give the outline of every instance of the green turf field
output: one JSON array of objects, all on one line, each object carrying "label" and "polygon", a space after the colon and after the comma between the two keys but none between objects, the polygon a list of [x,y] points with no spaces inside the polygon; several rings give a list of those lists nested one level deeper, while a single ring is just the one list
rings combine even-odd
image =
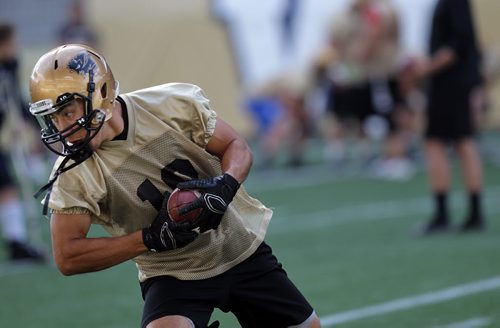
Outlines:
[{"label": "green turf field", "polygon": [[[315,164],[299,170],[282,170],[271,172],[253,172],[246,185],[250,193],[275,210],[275,216],[271,222],[267,239],[291,277],[315,307],[325,327],[442,327],[455,328],[500,327],[500,166],[487,162],[484,202],[489,228],[483,233],[460,234],[455,232],[425,238],[413,236],[414,229],[429,217],[431,210],[425,175],[421,171],[411,180],[404,182],[388,182],[355,175],[341,176],[325,164]],[[139,327],[142,303],[134,264],[127,263],[103,272],[64,277],[52,266],[10,266],[3,261],[0,265],[1,302],[0,311],[0,327]],[[455,223],[460,223],[466,209],[466,196],[461,189],[461,182],[457,175],[450,203]],[[216,312],[213,318],[222,321],[222,327],[239,327],[231,314]],[[48,240],[48,221],[44,226],[45,239]],[[93,234],[100,235],[102,230],[95,228]]]}]

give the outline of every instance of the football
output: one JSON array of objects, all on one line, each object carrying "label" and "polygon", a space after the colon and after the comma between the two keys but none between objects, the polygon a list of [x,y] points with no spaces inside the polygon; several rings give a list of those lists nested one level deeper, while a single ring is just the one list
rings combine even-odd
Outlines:
[{"label": "football", "polygon": [[167,202],[167,210],[170,217],[173,221],[195,220],[201,215],[202,209],[201,208],[192,210],[193,211],[188,212],[183,215],[179,215],[178,210],[197,199],[201,195],[198,191],[190,190],[181,190],[176,188],[171,194]]}]

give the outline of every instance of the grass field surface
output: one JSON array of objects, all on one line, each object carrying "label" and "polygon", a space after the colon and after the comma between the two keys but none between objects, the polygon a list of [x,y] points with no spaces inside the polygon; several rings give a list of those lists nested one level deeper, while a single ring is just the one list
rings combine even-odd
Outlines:
[{"label": "grass field surface", "polygon": [[[421,170],[410,180],[402,182],[383,181],[355,175],[341,176],[326,164],[316,164],[296,170],[279,170],[271,172],[253,172],[245,185],[250,193],[275,210],[268,233],[267,240],[293,280],[314,306],[325,327],[394,327],[455,328],[500,327],[500,175],[498,165],[487,162],[483,204],[489,224],[484,232],[463,234],[453,231],[445,234],[426,237],[415,237],[415,229],[430,217],[432,201],[427,191],[426,175]],[[0,266],[0,327],[139,327],[142,305],[135,266],[130,261],[105,271],[68,277],[62,276],[53,265],[35,266],[10,265],[4,261]],[[458,226],[467,211],[467,196],[463,191],[457,169],[450,204],[454,224]],[[232,315],[216,311],[212,319],[221,321],[223,327],[240,327]],[[48,221],[43,223],[44,237],[48,245]],[[103,235],[99,227],[92,229],[92,235]]]}]

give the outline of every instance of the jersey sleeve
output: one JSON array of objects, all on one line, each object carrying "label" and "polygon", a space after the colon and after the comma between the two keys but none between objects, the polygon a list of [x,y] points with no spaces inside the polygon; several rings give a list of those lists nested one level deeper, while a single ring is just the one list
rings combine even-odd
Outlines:
[{"label": "jersey sleeve", "polygon": [[214,132],[217,118],[216,112],[210,106],[209,101],[200,87],[191,84],[177,83],[167,85],[167,88],[172,89],[167,92],[168,96],[166,100],[167,106],[166,111],[168,115],[167,120],[173,127],[189,137],[194,142],[204,149]]},{"label": "jersey sleeve", "polygon": [[195,85],[186,83],[169,83],[126,94],[122,96],[124,100],[136,110],[140,110],[151,114],[162,121],[171,128],[184,135],[200,147],[205,148],[207,143],[214,133],[217,117],[216,113],[210,106],[209,101],[201,88]]},{"label": "jersey sleeve", "polygon": [[[52,213],[73,214],[91,214],[98,216],[102,213],[98,202],[103,198],[106,192],[102,175],[98,172],[95,174],[91,175],[89,166],[82,164],[74,168],[61,174],[54,184],[49,202],[49,207]],[[88,161],[94,160],[89,157]]]}]

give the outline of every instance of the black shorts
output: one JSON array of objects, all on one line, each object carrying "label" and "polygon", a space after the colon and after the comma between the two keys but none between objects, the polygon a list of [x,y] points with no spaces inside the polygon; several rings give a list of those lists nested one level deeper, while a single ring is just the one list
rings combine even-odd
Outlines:
[{"label": "black shorts", "polygon": [[339,121],[345,121],[351,119],[363,123],[369,118],[375,116],[382,118],[387,124],[391,132],[396,128],[393,116],[394,108],[402,101],[399,91],[399,86],[396,79],[392,78],[386,81],[368,81],[357,85],[347,86],[333,86],[330,91],[327,102],[327,109],[332,112]]},{"label": "black shorts", "polygon": [[304,297],[289,279],[281,264],[277,260],[269,246],[263,242],[252,256],[228,271],[215,277],[203,280],[180,280],[167,276],[156,277],[147,280],[141,284],[142,295],[145,301],[142,322],[142,328],[154,320],[169,315],[180,315],[190,318],[197,328],[206,327],[215,307],[225,312],[233,312],[242,327],[277,328],[298,325],[310,318],[314,310]]},{"label": "black shorts", "polygon": [[429,90],[428,99],[428,104],[426,112],[427,124],[425,135],[426,139],[437,139],[445,142],[452,141],[457,141],[461,139],[473,137],[475,134],[475,127],[473,121],[472,112],[470,104],[470,90],[466,88],[461,89],[457,88],[454,90],[443,90],[440,88],[433,88]]}]

